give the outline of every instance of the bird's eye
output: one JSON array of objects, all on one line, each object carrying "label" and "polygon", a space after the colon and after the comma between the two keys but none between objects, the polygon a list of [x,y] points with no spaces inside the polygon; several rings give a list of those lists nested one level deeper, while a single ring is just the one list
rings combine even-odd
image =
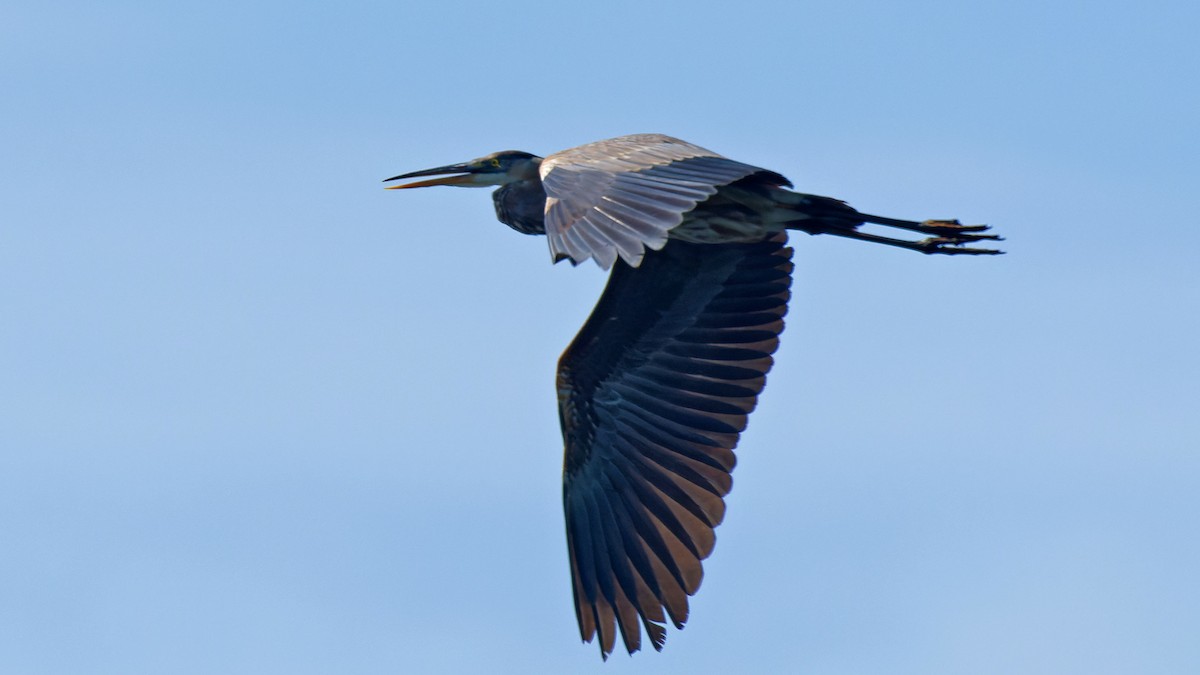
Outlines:
[{"label": "bird's eye", "polygon": [[501,166],[501,162],[498,158],[494,158],[490,160],[490,162],[491,166],[495,168],[500,168]]}]

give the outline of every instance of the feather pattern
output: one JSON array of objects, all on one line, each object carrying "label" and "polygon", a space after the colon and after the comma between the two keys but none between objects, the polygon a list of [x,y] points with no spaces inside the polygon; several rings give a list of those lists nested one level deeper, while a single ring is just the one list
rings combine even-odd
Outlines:
[{"label": "feather pattern", "polygon": [[640,649],[643,628],[656,650],[664,646],[667,620],[680,629],[689,617],[687,596],[695,593],[702,579],[702,563],[715,545],[714,528],[722,521],[735,460],[733,450],[762,389],[777,345],[790,292],[792,263],[783,233],[758,243],[713,245],[675,241],[644,256],[639,269],[619,261],[592,316],[560,360],[558,375],[560,413],[564,437],[564,507],[575,607],[583,640],[598,638],[602,656],[615,648],[617,634],[630,653]]},{"label": "feather pattern", "polygon": [[729,159],[701,147],[665,135],[638,134],[591,143],[547,156],[541,163],[540,172],[545,193],[545,228],[554,260],[567,258],[578,264],[592,257],[603,269],[609,269],[618,257],[637,268],[647,250],[659,250],[667,243],[668,235],[698,203],[708,199],[722,186],[766,170]]}]

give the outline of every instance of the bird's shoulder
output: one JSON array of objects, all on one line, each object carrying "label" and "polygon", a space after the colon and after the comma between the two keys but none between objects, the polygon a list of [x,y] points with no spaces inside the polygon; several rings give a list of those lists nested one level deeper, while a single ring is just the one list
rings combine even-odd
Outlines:
[{"label": "bird's shoulder", "polygon": [[683,140],[662,134],[632,134],[589,143],[555,153],[545,158],[540,166],[543,179],[555,171],[592,169],[598,171],[612,172],[635,171],[698,157],[707,157],[732,161],[715,152]]}]

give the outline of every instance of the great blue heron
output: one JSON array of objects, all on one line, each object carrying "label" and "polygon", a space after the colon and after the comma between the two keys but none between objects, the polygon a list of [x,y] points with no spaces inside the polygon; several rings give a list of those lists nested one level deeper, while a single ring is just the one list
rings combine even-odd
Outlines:
[{"label": "great blue heron", "polygon": [[[517,151],[498,152],[472,161],[403,174],[386,180],[441,176],[388,188],[397,189],[442,185],[500,188],[492,194],[498,219],[521,233],[547,235],[553,259],[579,264],[590,258],[613,272],[595,310],[559,361],[557,379],[560,420],[565,444],[563,491],[568,549],[576,613],[583,641],[590,642],[598,632],[602,658],[613,651],[617,629],[629,654],[641,648],[641,624],[657,651],[665,644],[667,618],[680,629],[688,617],[688,596],[696,593],[702,578],[701,561],[712,552],[735,462],[734,448],[771,368],[790,294],[792,263],[785,230],[834,235],[940,254],[994,254],[1000,251],[964,246],[980,240],[999,239],[983,226],[940,220],[914,222],[863,214],[836,199],[794,192],[784,176],[667,136],[646,133],[599,141],[543,157]],[[917,242],[858,231],[865,222],[930,235]]]}]

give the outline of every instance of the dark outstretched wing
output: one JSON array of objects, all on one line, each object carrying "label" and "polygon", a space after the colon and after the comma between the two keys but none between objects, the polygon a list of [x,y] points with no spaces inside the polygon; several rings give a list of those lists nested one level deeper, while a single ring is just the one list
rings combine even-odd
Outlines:
[{"label": "dark outstretched wing", "polygon": [[783,177],[763,169],[726,158],[703,148],[662,134],[638,134],[595,142],[550,155],[541,163],[541,178],[547,195],[545,225],[553,259],[570,258],[576,265],[592,257],[603,269],[609,269],[618,256],[633,267],[639,266],[646,249],[659,250],[666,244],[669,231],[681,223],[686,213],[716,192],[717,188],[756,173],[768,173],[777,184],[790,185]]},{"label": "dark outstretched wing", "polygon": [[688,597],[701,585],[702,561],[714,549],[714,528],[722,521],[735,460],[733,450],[762,389],[776,349],[790,292],[792,263],[783,233],[754,244],[703,245],[674,240],[660,251],[648,253],[637,269],[619,262],[590,318],[559,362],[558,395],[565,444],[564,507],[575,604],[582,638],[589,642],[599,632],[602,656],[613,650],[617,628],[630,654],[641,647],[639,618],[656,650],[664,645],[666,616],[680,629],[688,617]]}]

